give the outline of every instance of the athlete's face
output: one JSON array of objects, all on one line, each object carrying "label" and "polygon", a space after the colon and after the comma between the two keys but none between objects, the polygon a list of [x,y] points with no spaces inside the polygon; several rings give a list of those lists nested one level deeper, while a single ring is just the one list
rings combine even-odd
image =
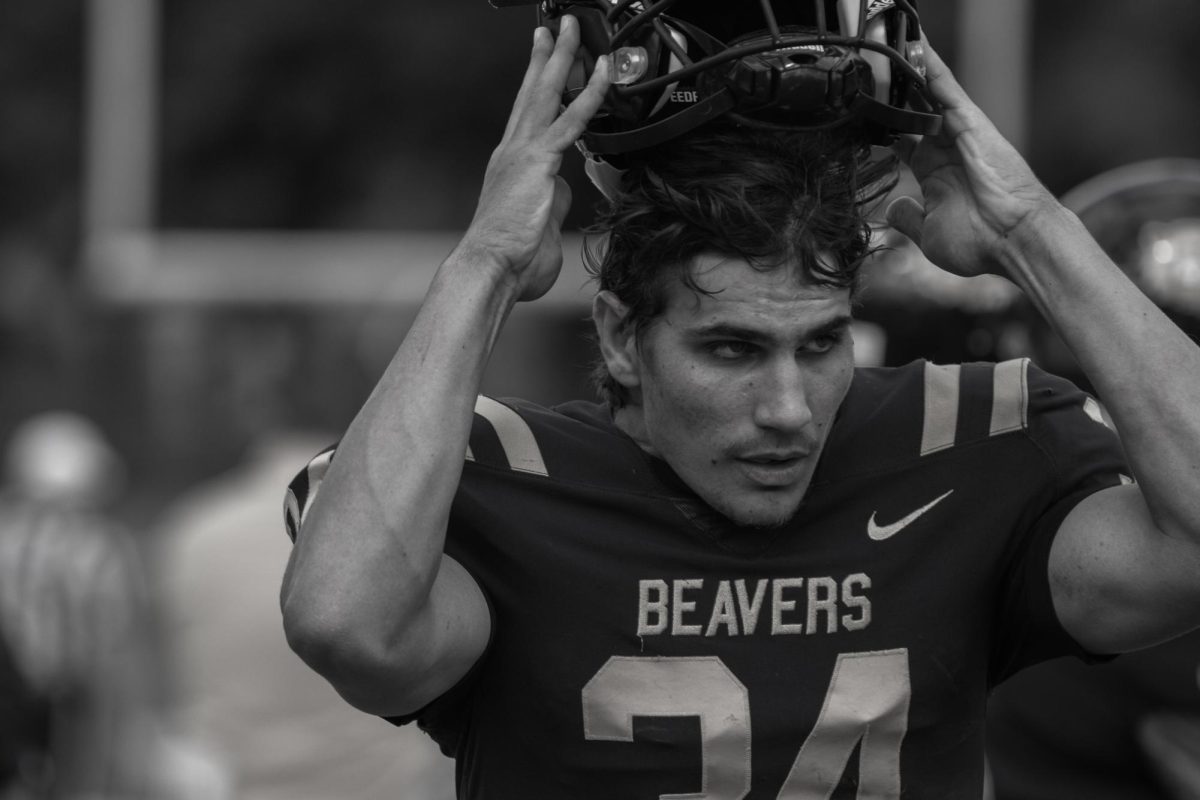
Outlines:
[{"label": "athlete's face", "polygon": [[630,390],[631,402],[617,413],[617,423],[651,453],[665,460],[702,499],[739,525],[768,526],[783,524],[795,514],[806,492],[836,412],[848,389],[854,370],[849,291],[804,284],[791,268],[758,271],[742,260],[714,255],[697,258],[693,266],[696,282],[710,294],[699,294],[679,283],[669,290],[664,313],[645,328],[629,352],[631,368],[626,380],[617,376]]}]

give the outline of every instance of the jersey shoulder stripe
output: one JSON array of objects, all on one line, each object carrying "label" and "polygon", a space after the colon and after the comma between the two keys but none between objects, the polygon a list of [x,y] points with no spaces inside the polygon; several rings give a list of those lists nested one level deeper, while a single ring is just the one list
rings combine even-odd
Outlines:
[{"label": "jersey shoulder stripe", "polygon": [[[481,394],[476,401],[470,439],[465,455],[466,460],[544,476],[548,474],[539,447],[531,429],[516,411],[506,405]],[[285,528],[290,539],[294,542],[319,492],[320,486],[336,450],[336,445],[323,451],[311,460],[289,485],[284,500]]]},{"label": "jersey shoulder stripe", "polygon": [[992,407],[989,432],[992,436],[1028,428],[1029,393],[1028,388],[1028,370],[1030,362],[1028,358],[1020,358],[999,363],[994,366],[993,375]]},{"label": "jersey shoulder stripe", "polygon": [[926,363],[924,367],[924,401],[920,455],[928,455],[951,447],[955,444],[960,400],[960,388],[961,366],[956,364],[940,365]]},{"label": "jersey shoulder stripe", "polygon": [[542,476],[549,475],[539,444],[529,424],[510,406],[481,394],[476,401],[471,437],[466,456],[468,460],[484,463]]},{"label": "jersey shoulder stripe", "polygon": [[1024,423],[1028,436],[1051,460],[1061,480],[1070,483],[1082,464],[1089,465],[1091,473],[1103,473],[1115,483],[1132,483],[1117,431],[1106,417],[1099,403],[1070,381],[1031,366],[1025,380],[1028,407]]},{"label": "jersey shoulder stripe", "polygon": [[830,480],[877,471],[893,469],[961,447],[1013,432],[1030,429],[1029,359],[1022,358],[999,363],[934,364],[921,359],[899,367],[857,368],[851,388],[844,402],[822,459],[821,476]]},{"label": "jersey shoulder stripe", "polygon": [[285,529],[290,539],[294,542],[318,493],[322,481],[335,453],[336,447],[332,445],[310,460],[302,471],[290,483],[285,494],[284,509]]},{"label": "jersey shoulder stripe", "polygon": [[[480,394],[475,403],[468,444],[463,454],[466,464],[528,476],[547,478],[595,487],[640,492],[655,492],[654,468],[639,447],[615,426],[607,409],[592,403],[577,401],[553,408],[545,408],[523,400],[508,398],[499,400]],[[290,483],[284,499],[285,529],[294,542],[310,511],[335,452],[332,446],[316,456]]]},{"label": "jersey shoulder stripe", "polygon": [[1028,428],[1029,403],[1028,380],[1029,358],[1020,358],[994,364],[976,363],[957,365],[937,365],[926,362],[924,366],[924,393],[922,431],[920,455],[925,456],[959,445]]},{"label": "jersey shoulder stripe", "polygon": [[558,483],[596,489],[672,495],[673,490],[669,483],[664,483],[653,460],[615,424],[608,407],[585,401],[573,401],[549,408],[526,401],[507,397],[500,400],[481,397],[475,409],[468,459],[474,463],[527,476],[548,478]]}]

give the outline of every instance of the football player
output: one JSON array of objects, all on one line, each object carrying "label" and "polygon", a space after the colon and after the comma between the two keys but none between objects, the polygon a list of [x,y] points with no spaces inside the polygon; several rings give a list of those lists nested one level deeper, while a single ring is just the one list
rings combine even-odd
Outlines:
[{"label": "football player", "polygon": [[[604,404],[577,402],[551,409],[478,395],[483,368],[510,308],[547,292],[561,267],[559,232],[570,192],[557,173],[564,154],[586,130],[611,133],[622,93],[609,85],[654,54],[618,30],[585,82],[571,77],[588,15],[561,15],[557,38],[541,27],[506,130],[489,163],[475,219],[436,275],[414,325],[336,450],[319,455],[292,483],[286,516],[295,544],[281,594],[285,627],[294,649],[353,705],[401,724],[415,720],[456,758],[461,798],[825,798],[974,797],[984,791],[982,722],[989,688],[1023,666],[1063,653],[1094,659],[1165,640],[1200,624],[1200,352],[1118,270],[967,97],[934,51],[921,56],[942,128],[898,148],[920,181],[925,201],[894,201],[887,217],[938,265],[959,275],[1002,274],[1024,289],[1073,349],[1121,432],[1124,451],[1092,398],[1024,361],[854,369],[849,329],[856,270],[869,250],[860,200],[874,194],[848,133],[803,133],[749,112],[661,139],[661,127],[636,144],[649,155],[616,160],[593,314],[604,365]],[[825,39],[777,49],[783,70],[837,44]],[[658,20],[666,59],[687,55],[674,34],[687,28]],[[604,13],[650,14],[672,5],[621,2]],[[782,27],[737,56],[754,56],[787,37]],[[628,115],[653,127],[655,106]]]}]

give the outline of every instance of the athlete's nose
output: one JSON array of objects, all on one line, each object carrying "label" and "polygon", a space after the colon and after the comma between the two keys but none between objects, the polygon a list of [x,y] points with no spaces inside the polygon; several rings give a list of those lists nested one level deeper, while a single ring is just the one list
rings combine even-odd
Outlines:
[{"label": "athlete's nose", "polygon": [[770,364],[761,372],[756,390],[754,421],[759,427],[792,433],[801,430],[812,421],[813,416],[808,400],[805,371],[792,358],[786,358]]}]

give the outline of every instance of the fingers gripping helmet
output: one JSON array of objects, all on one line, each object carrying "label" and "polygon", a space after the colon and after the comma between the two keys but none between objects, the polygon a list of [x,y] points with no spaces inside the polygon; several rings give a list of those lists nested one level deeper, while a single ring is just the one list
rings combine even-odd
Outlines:
[{"label": "fingers gripping helmet", "polygon": [[[885,144],[897,133],[936,134],[942,120],[925,83],[921,34],[914,0],[541,0],[538,21],[554,28],[565,14],[578,18],[581,35],[580,57],[568,81],[565,101],[582,90],[598,56],[610,53],[612,85],[604,103],[580,141],[587,154],[619,162],[620,154],[659,145],[721,115],[747,126],[822,129],[859,124],[876,144]],[[495,6],[526,5],[536,0],[491,0]]]}]

